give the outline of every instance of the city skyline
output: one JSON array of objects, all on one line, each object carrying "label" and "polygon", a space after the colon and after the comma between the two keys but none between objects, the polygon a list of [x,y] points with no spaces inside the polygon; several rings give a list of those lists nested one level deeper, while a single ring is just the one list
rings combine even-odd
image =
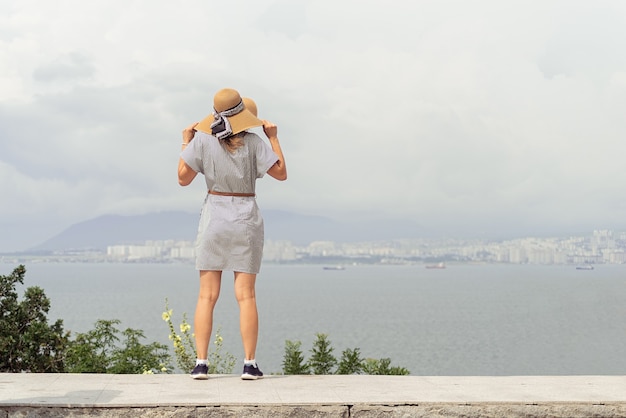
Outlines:
[{"label": "city skyline", "polygon": [[[626,264],[626,231],[597,230],[586,236],[552,237],[529,237],[506,240],[454,239],[399,239],[359,242],[337,242],[326,240],[314,241],[306,245],[296,245],[288,240],[266,240],[263,258],[264,262],[344,265],[381,264],[421,264],[438,262],[564,265]],[[27,260],[38,262],[180,262],[194,263],[195,258],[195,243],[191,241],[167,239],[163,240],[148,240],[142,243],[108,245],[106,251],[94,249],[74,249],[29,253],[0,255],[0,261],[22,262]],[[437,267],[445,267],[445,263]]]},{"label": "city skyline", "polygon": [[[264,251],[264,261],[277,262],[325,262],[325,259],[338,259],[345,264],[371,261],[378,264],[412,264],[437,261],[474,262],[489,262],[519,264],[621,264],[626,263],[626,232],[617,232],[609,230],[597,230],[588,236],[572,236],[564,238],[547,238],[527,237],[510,240],[494,241],[487,240],[429,239],[414,240],[404,239],[349,243],[338,243],[331,241],[315,241],[306,246],[298,246],[288,241],[267,241]],[[133,257],[132,246],[120,245],[107,247],[107,255],[113,260],[122,260],[129,256],[131,260],[163,256],[161,259],[184,259],[193,260],[195,255],[193,242],[181,242],[168,246],[163,242],[150,242],[143,246],[137,246]]]},{"label": "city skyline", "polygon": [[[436,231],[421,225],[403,220],[386,220],[382,219],[341,221],[321,216],[309,216],[291,212],[266,210],[264,214],[266,229],[266,239],[274,241],[291,241],[297,246],[307,245],[312,242],[329,241],[342,243],[359,242],[372,242],[408,240],[487,240],[493,242],[522,239],[530,237],[545,238],[580,236],[586,236],[590,231],[605,230],[620,230],[612,228],[592,228],[588,230],[557,231],[552,234],[545,232],[538,234],[528,231],[515,232],[510,230],[500,231],[490,234],[456,234],[452,231]],[[0,251],[0,253],[35,253],[44,251],[62,251],[70,249],[102,248],[114,244],[136,244],[146,241],[161,241],[165,240],[184,241],[195,239],[198,213],[174,211],[125,216],[115,215],[106,215],[71,225],[53,237],[25,248],[8,251]]]}]

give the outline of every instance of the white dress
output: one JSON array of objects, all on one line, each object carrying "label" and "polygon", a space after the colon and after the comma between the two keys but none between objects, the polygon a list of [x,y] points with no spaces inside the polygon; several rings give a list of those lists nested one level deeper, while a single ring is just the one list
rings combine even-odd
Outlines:
[{"label": "white dress", "polygon": [[[254,197],[226,196],[207,194],[201,212],[196,245],[196,269],[201,270],[229,270],[255,274],[259,272],[262,258],[264,238],[264,224]],[[269,146],[258,135],[248,132],[242,140],[243,145],[231,153],[220,142],[217,138],[202,132],[197,132],[193,140],[181,153],[183,160],[195,171],[204,175],[208,190],[229,193],[255,193],[256,179],[260,178],[278,161],[278,157]]]}]

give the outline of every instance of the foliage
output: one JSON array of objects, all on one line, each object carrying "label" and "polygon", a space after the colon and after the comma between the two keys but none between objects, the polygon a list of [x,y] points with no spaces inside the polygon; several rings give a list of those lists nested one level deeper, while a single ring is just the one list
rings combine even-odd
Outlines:
[{"label": "foliage", "polygon": [[145,345],[140,343],[140,339],[145,338],[143,331],[127,328],[122,334],[124,338],[123,343],[123,349],[115,351],[113,357],[113,366],[109,372],[118,374],[127,373],[141,373],[145,374],[164,373],[170,373],[172,369],[170,362],[171,358],[166,345],[155,342]]},{"label": "foliage", "polygon": [[70,334],[63,331],[63,322],[59,319],[53,325],[48,324],[47,317],[50,307],[50,301],[40,287],[30,287],[25,290],[23,301],[19,301],[16,289],[18,283],[23,285],[26,267],[20,264],[10,275],[0,275],[0,372],[64,372],[64,355]]},{"label": "foliage", "polygon": [[285,345],[285,352],[282,365],[283,367],[283,373],[289,375],[299,375],[310,374],[310,368],[308,364],[304,362],[304,357],[301,348],[301,342],[299,341],[293,342],[289,340],[286,340]]},{"label": "foliage", "polygon": [[285,352],[283,360],[283,374],[289,375],[294,374],[330,374],[345,374],[394,375],[409,375],[410,371],[403,367],[391,366],[390,358],[374,359],[370,358],[362,359],[359,348],[343,350],[339,363],[332,353],[333,349],[327,335],[318,333],[311,349],[312,357],[305,363],[301,348],[301,342],[287,340],[285,344]]},{"label": "foliage", "polygon": [[360,351],[359,347],[354,349],[347,349],[342,352],[342,356],[335,374],[343,375],[360,374],[363,369],[363,360],[360,356]]},{"label": "foliage", "polygon": [[318,333],[316,335],[316,339],[311,350],[312,355],[308,363],[313,373],[313,374],[322,375],[331,374],[331,369],[338,363],[335,357],[332,353],[334,350],[326,334]]},{"label": "foliage", "polygon": [[174,347],[174,352],[179,369],[184,371],[188,370],[192,370],[195,365],[195,359],[196,357],[193,339],[195,334],[190,333],[191,327],[188,323],[186,313],[183,313],[183,320],[180,326],[180,336],[177,332],[172,321],[173,310],[169,309],[169,305],[166,298],[165,308],[165,312],[162,313],[162,318],[167,324],[170,330],[169,337]]},{"label": "foliage", "polygon": [[222,354],[223,346],[223,338],[221,335],[221,329],[218,327],[214,340],[215,350],[210,350],[208,356],[208,374],[231,374],[236,364],[236,358],[229,352]]},{"label": "foliage", "polygon": [[[170,331],[169,338],[173,342],[175,356],[179,369],[186,371],[192,370],[195,365],[195,361],[196,357],[194,339],[195,335],[190,332],[191,326],[188,322],[186,313],[183,313],[183,319],[179,326],[180,334],[177,332],[172,320],[173,310],[169,308],[168,302],[166,298],[165,310],[162,314],[162,318],[167,324]],[[223,339],[220,328],[218,328],[214,340],[215,349],[209,351],[208,360],[209,374],[231,374],[236,363],[236,359],[232,354],[227,352],[223,353]]]},{"label": "foliage", "polygon": [[146,345],[140,344],[140,339],[145,338],[143,331],[134,329],[128,328],[121,333],[122,341],[119,336],[120,330],[115,326],[121,323],[118,319],[96,321],[94,329],[84,333],[77,333],[75,340],[71,342],[67,351],[66,371],[73,373],[104,373],[127,374],[141,374],[166,373],[170,371],[170,356],[165,345],[155,342]]},{"label": "foliage", "polygon": [[387,358],[376,359],[368,358],[363,363],[362,367],[365,374],[374,375],[409,375],[410,373],[406,368],[402,367],[391,367],[391,360]]},{"label": "foliage", "polygon": [[[59,319],[52,325],[48,324],[47,317],[50,307],[50,301],[40,287],[29,287],[25,290],[23,300],[18,300],[17,285],[23,285],[26,269],[21,264],[10,275],[0,276],[0,372],[24,372],[123,373],[171,373],[170,358],[166,345],[155,342],[145,345],[140,342],[145,337],[143,331],[129,328],[121,332],[116,326],[120,324],[119,320],[98,320],[93,329],[85,333],[77,333],[74,340],[70,340],[70,333],[63,330],[63,321]],[[359,348],[343,350],[339,363],[333,353],[333,349],[327,335],[318,333],[311,351],[311,358],[306,362],[299,341],[286,341],[283,368],[283,374],[352,374],[409,375],[407,368],[392,366],[389,358],[362,360]],[[172,321],[173,310],[169,309],[166,299],[166,309],[161,318],[168,323],[178,365],[182,370],[191,370],[195,363],[194,337],[185,312],[177,333]],[[214,341],[215,349],[209,353],[209,374],[231,374],[235,365],[235,357],[229,353],[223,354],[223,339],[218,328]]]}]

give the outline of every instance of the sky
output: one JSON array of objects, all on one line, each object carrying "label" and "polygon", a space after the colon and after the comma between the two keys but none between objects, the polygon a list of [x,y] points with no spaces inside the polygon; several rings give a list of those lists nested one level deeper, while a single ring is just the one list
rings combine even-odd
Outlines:
[{"label": "sky", "polygon": [[172,210],[199,211],[205,192],[202,177],[186,188],[178,186],[176,172],[183,128],[211,113],[214,92],[228,86],[257,101],[260,117],[276,123],[288,170],[289,180],[281,183],[267,176],[256,183],[260,209],[284,210],[345,220],[406,219],[445,233],[485,236],[562,233],[626,227],[626,1],[398,0],[386,2],[363,0],[188,0],[176,2],[137,0],[82,1],[5,0],[0,5],[0,251],[17,251],[39,244],[73,224],[107,214],[129,215]]}]

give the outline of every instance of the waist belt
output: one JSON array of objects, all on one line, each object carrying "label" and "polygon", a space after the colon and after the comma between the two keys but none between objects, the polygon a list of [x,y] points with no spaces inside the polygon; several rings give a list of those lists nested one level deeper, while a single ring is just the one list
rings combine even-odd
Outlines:
[{"label": "waist belt", "polygon": [[254,197],[256,193],[245,193],[225,192],[221,192],[212,190],[208,190],[208,194],[223,196],[245,197]]}]

